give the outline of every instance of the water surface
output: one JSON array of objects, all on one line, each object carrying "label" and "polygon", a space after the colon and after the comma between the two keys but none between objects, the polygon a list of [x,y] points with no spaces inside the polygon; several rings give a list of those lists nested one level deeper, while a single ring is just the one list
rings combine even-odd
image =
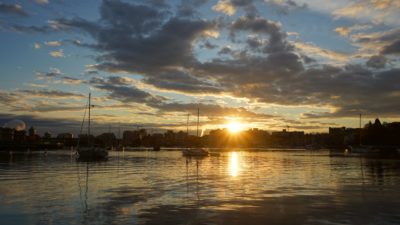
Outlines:
[{"label": "water surface", "polygon": [[108,161],[93,163],[77,162],[70,151],[49,152],[47,155],[40,153],[17,155],[2,155],[0,162],[0,224],[197,224],[376,224],[400,224],[400,161],[387,159],[368,159],[356,157],[331,157],[328,151],[313,152],[305,151],[264,151],[248,152],[233,148],[231,152],[198,160],[184,158],[179,151],[141,152],[112,152]]}]

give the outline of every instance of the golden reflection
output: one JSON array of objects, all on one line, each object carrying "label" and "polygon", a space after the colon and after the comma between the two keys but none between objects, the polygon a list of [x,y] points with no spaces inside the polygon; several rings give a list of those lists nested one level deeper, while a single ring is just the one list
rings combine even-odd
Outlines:
[{"label": "golden reflection", "polygon": [[238,174],[239,170],[238,153],[236,152],[231,152],[230,156],[229,165],[229,172],[232,177],[236,177]]}]

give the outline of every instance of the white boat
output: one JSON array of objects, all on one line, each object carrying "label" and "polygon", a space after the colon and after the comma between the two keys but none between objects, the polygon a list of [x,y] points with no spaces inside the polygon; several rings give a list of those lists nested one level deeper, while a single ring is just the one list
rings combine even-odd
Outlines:
[{"label": "white boat", "polygon": [[[87,134],[88,142],[88,147],[85,147],[79,146],[79,140],[78,143],[77,150],[78,160],[88,161],[103,160],[107,159],[108,155],[108,151],[104,148],[96,147],[94,147],[90,140],[90,135],[91,109],[92,105],[91,104],[91,93],[89,93],[88,100],[88,130]],[[84,116],[82,125],[83,127],[85,116],[85,114]],[[82,128],[81,126],[81,130],[82,132]],[[85,113],[86,115],[86,110]]]}]

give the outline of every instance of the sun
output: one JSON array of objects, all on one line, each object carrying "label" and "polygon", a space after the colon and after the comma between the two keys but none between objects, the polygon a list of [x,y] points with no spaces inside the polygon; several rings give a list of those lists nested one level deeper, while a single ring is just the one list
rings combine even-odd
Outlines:
[{"label": "sun", "polygon": [[227,124],[227,127],[230,133],[237,133],[243,129],[243,128],[242,124],[241,124],[237,122],[229,122],[231,123]]}]

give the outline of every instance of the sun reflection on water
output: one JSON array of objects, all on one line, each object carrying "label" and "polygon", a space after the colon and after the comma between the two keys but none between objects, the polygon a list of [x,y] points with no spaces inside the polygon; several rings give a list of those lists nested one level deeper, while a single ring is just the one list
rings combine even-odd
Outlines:
[{"label": "sun reflection on water", "polygon": [[229,164],[229,172],[230,176],[234,177],[238,176],[239,170],[238,153],[236,152],[231,152],[230,156],[228,157],[230,157]]}]

